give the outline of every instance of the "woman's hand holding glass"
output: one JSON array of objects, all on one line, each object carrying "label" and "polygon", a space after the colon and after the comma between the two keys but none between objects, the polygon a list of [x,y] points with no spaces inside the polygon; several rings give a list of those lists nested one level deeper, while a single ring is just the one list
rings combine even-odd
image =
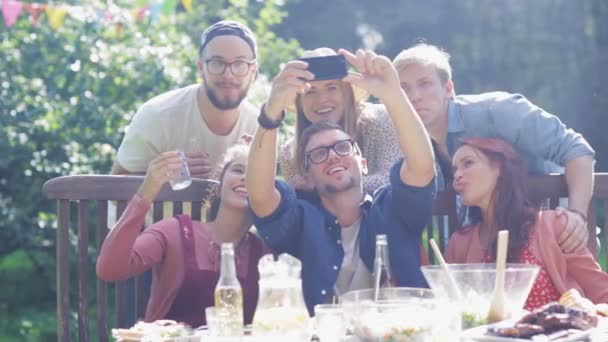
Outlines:
[{"label": "woman's hand holding glass", "polygon": [[165,183],[175,179],[176,174],[178,174],[184,165],[184,160],[183,153],[178,151],[169,151],[161,154],[152,160],[149,165],[145,178],[137,192],[139,196],[150,202],[154,201]]}]

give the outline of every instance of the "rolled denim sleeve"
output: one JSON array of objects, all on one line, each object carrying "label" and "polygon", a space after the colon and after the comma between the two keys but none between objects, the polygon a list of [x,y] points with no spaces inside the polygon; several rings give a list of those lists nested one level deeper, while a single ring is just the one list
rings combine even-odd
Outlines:
[{"label": "rolled denim sleeve", "polygon": [[419,236],[422,232],[424,228],[431,220],[436,193],[436,182],[435,177],[425,186],[421,187],[413,186],[403,183],[400,177],[400,171],[403,160],[402,158],[393,165],[390,174],[390,179],[392,198],[391,210],[393,214],[401,224],[409,229],[414,235]]},{"label": "rolled denim sleeve", "polygon": [[488,107],[490,119],[498,136],[512,143],[515,147],[532,155],[544,158],[562,166],[571,160],[586,155],[594,156],[594,151],[582,135],[566,127],[557,116],[549,113],[532,103],[521,94],[498,93],[496,100]]},{"label": "rolled denim sleeve", "polygon": [[275,183],[276,189],[281,193],[281,198],[279,205],[274,212],[265,217],[259,217],[254,214],[254,224],[263,239],[273,252],[278,253],[288,253],[297,256],[297,249],[303,225],[302,214],[302,209],[298,200],[297,200],[295,191],[285,182],[278,180]]}]

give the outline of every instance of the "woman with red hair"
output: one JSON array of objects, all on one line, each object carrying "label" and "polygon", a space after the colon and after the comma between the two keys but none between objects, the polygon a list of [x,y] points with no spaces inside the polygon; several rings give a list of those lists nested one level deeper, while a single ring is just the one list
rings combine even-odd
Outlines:
[{"label": "woman with red hair", "polygon": [[608,303],[608,274],[603,272],[587,248],[570,253],[563,252],[558,243],[558,237],[566,225],[566,218],[552,210],[540,210],[529,202],[527,190],[527,176],[522,162],[518,154],[510,144],[500,139],[488,138],[465,139],[452,158],[454,178],[453,187],[462,199],[464,205],[469,206],[468,215],[470,223],[452,235],[446,249],[446,260],[451,263],[470,263],[493,262],[496,254],[497,232],[502,229],[509,229],[509,245],[507,258],[509,262],[535,264],[541,267],[525,305],[525,309],[532,310],[549,302],[558,300],[563,293],[571,289],[577,289],[594,303]]}]

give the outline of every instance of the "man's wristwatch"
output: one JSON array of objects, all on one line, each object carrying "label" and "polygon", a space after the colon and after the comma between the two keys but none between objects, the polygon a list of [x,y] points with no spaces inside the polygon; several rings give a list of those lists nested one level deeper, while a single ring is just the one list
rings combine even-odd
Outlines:
[{"label": "man's wristwatch", "polygon": [[281,116],[278,120],[273,120],[269,119],[265,110],[265,105],[267,104],[263,104],[261,108],[260,113],[258,117],[258,125],[266,129],[270,130],[278,128],[281,124],[285,116],[285,111],[281,111]]}]

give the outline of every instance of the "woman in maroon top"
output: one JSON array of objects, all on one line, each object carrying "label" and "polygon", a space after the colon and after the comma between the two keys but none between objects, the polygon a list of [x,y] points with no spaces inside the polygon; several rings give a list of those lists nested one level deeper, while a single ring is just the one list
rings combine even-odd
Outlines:
[{"label": "woman in maroon top", "polygon": [[268,252],[262,241],[248,230],[252,225],[252,217],[249,210],[245,182],[248,146],[244,144],[238,144],[227,151],[224,165],[219,176],[220,183],[208,210],[208,222],[193,221],[186,215],[165,219],[140,232],[147,212],[163,185],[169,181],[169,172],[180,168],[181,161],[176,151],[162,153],[151,162],[144,181],[111,232],[103,243],[97,263],[97,275],[105,281],[118,281],[141,273],[151,268],[153,273],[151,294],[146,311],[145,320],[170,319],[186,323],[194,327],[206,324],[205,307],[214,306],[214,290],[219,277],[221,242],[234,242],[237,275],[243,290],[245,324],[251,323],[257,302],[259,273],[257,268],[258,260]]}]

